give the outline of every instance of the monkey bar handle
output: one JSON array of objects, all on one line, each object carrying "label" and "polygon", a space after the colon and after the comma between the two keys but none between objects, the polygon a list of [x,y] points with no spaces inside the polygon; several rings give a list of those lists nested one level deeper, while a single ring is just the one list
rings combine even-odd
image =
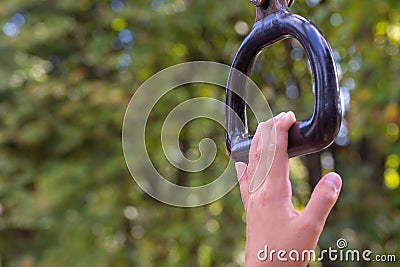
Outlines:
[{"label": "monkey bar handle", "polygon": [[[312,23],[299,15],[293,14],[288,10],[288,0],[263,0],[261,5],[257,7],[256,20],[252,30],[243,42],[237,52],[233,61],[227,83],[226,94],[226,141],[227,150],[233,160],[248,163],[248,156],[252,138],[248,133],[246,110],[246,100],[247,84],[240,85],[236,92],[229,89],[234,87],[235,79],[232,69],[236,69],[249,77],[252,72],[255,61],[264,48],[288,37],[292,37],[298,40],[306,52],[312,72],[314,93],[314,107],[312,117],[295,123],[289,130],[288,151],[289,157],[293,157],[317,152],[331,145],[338,133],[341,124],[342,114],[337,72],[331,49],[328,42],[318,28]],[[268,6],[266,7],[264,2],[268,2]]]}]

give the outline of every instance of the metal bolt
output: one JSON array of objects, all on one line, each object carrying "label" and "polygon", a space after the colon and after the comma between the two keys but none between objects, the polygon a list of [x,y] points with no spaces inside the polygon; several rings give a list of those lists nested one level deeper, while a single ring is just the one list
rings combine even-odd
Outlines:
[{"label": "metal bolt", "polygon": [[[264,6],[266,2],[267,1],[269,2],[269,0],[251,0],[250,1],[254,6],[259,7]],[[296,1],[294,0],[287,0],[288,6],[289,7]]]},{"label": "metal bolt", "polygon": [[254,6],[259,7],[263,5],[264,1],[265,0],[250,0],[250,1]]}]

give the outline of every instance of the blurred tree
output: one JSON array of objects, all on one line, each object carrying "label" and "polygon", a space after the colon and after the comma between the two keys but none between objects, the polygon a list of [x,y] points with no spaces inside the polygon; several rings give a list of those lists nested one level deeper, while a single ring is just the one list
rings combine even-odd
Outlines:
[{"label": "blurred tree", "polygon": [[[191,209],[174,208],[151,199],[133,182],[125,165],[121,144],[121,129],[125,109],[136,88],[154,73],[174,64],[195,60],[217,61],[229,65],[237,48],[251,27],[255,9],[245,0],[225,2],[218,1],[156,0],[114,1],[90,0],[74,1],[2,0],[0,4],[0,120],[0,255],[3,266],[242,266],[244,258],[244,213],[237,188],[218,201],[207,206]],[[335,53],[346,115],[344,123],[335,145],[321,153],[291,160],[291,174],[294,184],[294,204],[300,209],[305,205],[312,187],[323,173],[334,169],[342,174],[344,182],[343,192],[320,241],[320,248],[334,246],[339,237],[347,238],[350,248],[371,249],[376,254],[394,254],[400,259],[400,176],[399,112],[400,60],[400,2],[396,0],[345,1],[341,0],[298,0],[291,9],[315,22],[326,35]],[[253,77],[270,101],[273,111],[293,109],[300,120],[311,113],[313,101],[311,80],[304,52],[297,42],[287,40],[266,50],[257,63]],[[167,172],[171,169],[160,152],[158,129],[169,110],[180,101],[202,94],[223,100],[223,90],[195,89],[191,92],[178,90],[153,112],[148,145],[157,167]],[[197,148],[198,140],[208,136],[216,140],[220,150],[216,162],[226,162],[223,129],[215,130],[208,121],[192,122],[182,133],[181,142],[186,144],[185,153]],[[327,263],[323,266],[382,266],[378,263]],[[220,168],[214,164],[203,176],[218,174]],[[204,183],[200,175],[191,178],[197,183]],[[172,175],[186,175],[173,170]]]}]

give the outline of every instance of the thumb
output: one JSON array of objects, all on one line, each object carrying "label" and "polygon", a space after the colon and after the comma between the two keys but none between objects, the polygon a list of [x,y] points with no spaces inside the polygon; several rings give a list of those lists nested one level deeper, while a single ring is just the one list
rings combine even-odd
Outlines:
[{"label": "thumb", "polygon": [[240,188],[240,191],[243,203],[245,208],[246,208],[249,195],[249,188],[247,170],[247,166],[245,163],[241,162],[236,162],[235,165],[238,179]]},{"label": "thumb", "polygon": [[331,210],[335,204],[338,198],[341,189],[342,183],[341,179],[339,175],[335,173],[329,173],[322,178],[315,188],[309,201],[309,202],[304,210],[301,215],[305,221],[309,223],[320,231],[322,231],[328,216]]}]

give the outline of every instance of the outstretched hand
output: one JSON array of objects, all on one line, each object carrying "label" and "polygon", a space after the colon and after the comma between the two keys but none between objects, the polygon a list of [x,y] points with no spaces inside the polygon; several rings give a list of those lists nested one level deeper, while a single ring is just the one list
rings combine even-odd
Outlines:
[{"label": "outstretched hand", "polygon": [[[289,159],[287,151],[288,141],[288,130],[296,120],[293,112],[279,114],[274,118],[259,124],[251,145],[248,165],[241,162],[236,163],[236,167],[242,200],[244,204],[246,215],[246,261],[245,266],[249,267],[264,266],[291,266],[302,267],[307,265],[308,260],[301,257],[303,251],[314,250],[327,218],[339,195],[342,183],[339,175],[335,173],[330,173],[323,177],[314,190],[308,204],[301,213],[294,208],[292,202],[292,190],[289,178]],[[286,251],[285,252],[278,256],[278,251]],[[298,254],[288,254],[296,250]],[[301,255],[297,259],[296,255]]]}]

